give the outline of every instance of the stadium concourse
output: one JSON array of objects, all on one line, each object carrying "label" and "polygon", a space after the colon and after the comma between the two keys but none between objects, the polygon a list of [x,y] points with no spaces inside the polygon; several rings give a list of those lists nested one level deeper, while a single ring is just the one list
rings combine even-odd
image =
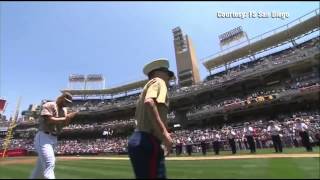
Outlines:
[{"label": "stadium concourse", "polygon": [[[187,154],[187,147],[191,147],[190,155],[201,152],[203,148],[200,143],[204,143],[208,152],[213,152],[213,144],[216,139],[216,133],[221,137],[217,140],[220,145],[220,151],[227,152],[231,151],[227,137],[227,126],[232,126],[235,131],[236,150],[249,151],[249,147],[244,130],[244,122],[251,122],[255,144],[257,151],[273,147],[271,134],[267,129],[271,119],[281,128],[280,135],[284,149],[302,147],[304,144],[295,125],[295,121],[298,117],[309,127],[307,131],[312,146],[319,146],[320,134],[320,113],[318,108],[320,87],[319,70],[320,38],[317,36],[301,43],[294,47],[285,49],[259,58],[232,68],[225,72],[209,75],[204,82],[188,87],[182,87],[174,86],[170,87],[170,113],[168,117],[168,125],[173,134],[174,146],[171,153],[178,155]],[[70,107],[70,111],[80,111],[80,114],[72,124],[64,128],[59,140],[56,150],[57,155],[79,155],[90,154],[94,155],[119,154],[127,154],[127,143],[128,137],[133,132],[135,125],[134,112],[135,104],[138,94],[126,95],[122,97],[110,99],[84,98],[75,99],[75,105]],[[14,138],[8,150],[21,149],[27,150],[28,155],[34,154],[33,138],[35,134],[38,123],[36,119],[32,121],[19,123],[15,129]],[[182,147],[179,151],[177,147]]]}]

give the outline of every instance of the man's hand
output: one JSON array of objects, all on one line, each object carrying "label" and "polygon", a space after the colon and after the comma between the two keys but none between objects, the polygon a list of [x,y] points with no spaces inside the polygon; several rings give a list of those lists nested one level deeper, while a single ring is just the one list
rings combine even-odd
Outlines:
[{"label": "man's hand", "polygon": [[173,141],[170,135],[170,133],[166,132],[164,132],[164,137],[163,142],[165,146],[167,151],[170,152],[170,151],[172,147]]},{"label": "man's hand", "polygon": [[76,116],[77,112],[72,112],[68,114],[67,113],[66,119],[69,120],[70,118],[70,120],[74,118]]},{"label": "man's hand", "polygon": [[71,122],[72,118],[73,120],[74,118],[77,114],[77,112],[73,112],[68,114],[67,114],[66,118],[65,125],[67,125]]}]

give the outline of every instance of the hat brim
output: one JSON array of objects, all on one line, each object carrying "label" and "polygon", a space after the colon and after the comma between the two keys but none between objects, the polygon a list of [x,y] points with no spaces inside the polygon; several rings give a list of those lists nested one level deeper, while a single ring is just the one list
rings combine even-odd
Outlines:
[{"label": "hat brim", "polygon": [[169,70],[167,72],[170,78],[174,77],[174,72],[173,72]]},{"label": "hat brim", "polygon": [[164,68],[157,68],[159,69],[155,69],[148,73],[148,75],[153,72],[155,71],[159,71],[166,72],[170,78],[174,77],[174,72],[169,70],[170,69]]},{"label": "hat brim", "polygon": [[158,69],[154,69],[157,70],[162,71],[167,73],[171,79],[174,75],[174,72],[173,72],[166,68],[160,68]]},{"label": "hat brim", "polygon": [[72,100],[65,98],[64,98],[67,102],[72,103]]}]

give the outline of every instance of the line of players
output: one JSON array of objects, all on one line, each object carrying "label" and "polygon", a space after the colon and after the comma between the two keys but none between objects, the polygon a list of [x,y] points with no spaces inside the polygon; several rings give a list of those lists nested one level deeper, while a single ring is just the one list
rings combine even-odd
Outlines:
[{"label": "line of players", "polygon": [[[279,125],[277,125],[275,121],[269,121],[269,126],[267,127],[267,131],[271,137],[276,154],[277,153],[282,153],[283,149],[282,142],[280,136],[281,129]],[[312,152],[312,146],[310,142],[308,130],[308,126],[299,118],[296,118],[295,123],[293,128],[298,132],[301,138],[302,144],[308,152]],[[256,144],[253,136],[255,131],[248,121],[244,123],[245,126],[243,130],[246,139],[251,153],[256,153]],[[225,133],[227,137],[228,141],[232,154],[236,154],[237,150],[236,149],[236,144],[235,140],[236,136],[236,133],[231,126],[227,127],[227,128]],[[220,150],[221,135],[216,130],[212,130],[215,135],[213,137],[213,150],[216,155],[219,155]],[[207,143],[203,137],[200,144],[203,155],[206,155],[207,151]],[[179,155],[182,153],[182,143],[178,139],[176,146],[176,154]],[[192,144],[187,142],[186,147],[186,151],[190,156],[192,152]],[[191,139],[189,136],[188,140],[190,143]]]}]

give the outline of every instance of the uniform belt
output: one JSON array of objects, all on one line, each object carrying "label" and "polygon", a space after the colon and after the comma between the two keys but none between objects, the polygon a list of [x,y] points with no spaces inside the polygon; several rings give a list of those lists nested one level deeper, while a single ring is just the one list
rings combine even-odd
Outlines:
[{"label": "uniform belt", "polygon": [[44,133],[49,135],[56,136],[57,136],[57,134],[48,132],[46,131],[44,131]]}]

